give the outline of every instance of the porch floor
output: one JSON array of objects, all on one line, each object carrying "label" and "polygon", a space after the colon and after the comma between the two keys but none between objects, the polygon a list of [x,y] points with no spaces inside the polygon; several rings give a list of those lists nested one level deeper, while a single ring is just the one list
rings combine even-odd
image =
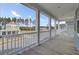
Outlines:
[{"label": "porch floor", "polygon": [[74,54],[78,55],[79,53],[79,51],[77,51],[74,45],[75,45],[75,43],[73,37],[74,36],[71,36],[67,33],[65,32],[60,33],[62,34],[57,34],[56,38],[54,39],[49,40],[45,42],[39,46],[37,46],[33,48],[28,50],[21,53],[23,55],[74,55]]}]

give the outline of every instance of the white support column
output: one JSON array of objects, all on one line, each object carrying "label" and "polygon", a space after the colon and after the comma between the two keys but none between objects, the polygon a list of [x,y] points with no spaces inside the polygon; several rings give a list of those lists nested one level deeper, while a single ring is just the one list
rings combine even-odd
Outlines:
[{"label": "white support column", "polygon": [[56,19],[55,22],[55,35],[54,40],[56,36],[56,29],[57,31],[56,26]]},{"label": "white support column", "polygon": [[79,38],[78,34],[79,34],[77,31],[77,29],[78,23],[77,25],[78,18],[78,14],[79,10],[78,12],[79,9],[79,5],[75,12],[75,18],[74,19],[75,23],[75,27],[73,28],[75,28],[75,32],[74,36],[75,42],[76,43],[75,46],[78,51],[79,51]]},{"label": "white support column", "polygon": [[51,39],[51,17],[49,17],[49,39]]},{"label": "white support column", "polygon": [[38,45],[40,45],[40,10],[37,9],[36,12],[36,29],[37,33]]},{"label": "white support column", "polygon": [[68,28],[67,21],[65,25],[66,25],[66,31],[68,31]]},{"label": "white support column", "polygon": [[58,23],[58,30],[60,30],[59,20]]}]

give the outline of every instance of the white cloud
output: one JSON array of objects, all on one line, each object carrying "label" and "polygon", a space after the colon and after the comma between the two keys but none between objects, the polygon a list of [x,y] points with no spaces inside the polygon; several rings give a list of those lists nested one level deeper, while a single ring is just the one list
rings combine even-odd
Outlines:
[{"label": "white cloud", "polygon": [[31,18],[31,16],[28,17]]},{"label": "white cloud", "polygon": [[16,3],[17,6],[19,3]]},{"label": "white cloud", "polygon": [[12,10],[11,12],[14,16],[19,17],[21,17],[16,11]]}]

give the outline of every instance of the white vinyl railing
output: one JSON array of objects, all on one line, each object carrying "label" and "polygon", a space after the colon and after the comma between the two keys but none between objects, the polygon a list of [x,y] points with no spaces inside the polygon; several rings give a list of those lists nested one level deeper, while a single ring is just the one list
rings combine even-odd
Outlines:
[{"label": "white vinyl railing", "polygon": [[[30,48],[32,45],[37,44],[38,46],[37,33],[38,32],[30,32],[26,33],[19,34],[11,35],[4,35],[0,36],[0,54],[11,54],[16,53],[20,51],[25,48]],[[49,31],[44,31],[46,32],[40,32],[40,34],[41,38],[39,39],[43,39],[39,41],[41,41],[46,40],[44,38],[48,37]],[[47,35],[46,36],[46,34],[47,34]]]}]

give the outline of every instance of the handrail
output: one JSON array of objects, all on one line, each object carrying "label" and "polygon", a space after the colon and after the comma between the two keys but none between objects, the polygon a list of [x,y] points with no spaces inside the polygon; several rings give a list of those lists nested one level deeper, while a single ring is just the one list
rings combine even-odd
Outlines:
[{"label": "handrail", "polygon": [[[29,32],[21,33],[8,35],[1,35],[0,38],[1,43],[0,44],[0,48],[1,46],[0,50],[0,54],[7,54],[16,53],[16,51],[21,51],[21,49],[23,49],[28,46],[29,46],[30,49],[31,45],[35,44],[38,45],[37,41],[38,41],[36,37],[38,36],[36,36],[37,32],[35,31],[31,32],[30,30]],[[40,40],[41,43],[45,41],[44,37],[48,37],[47,36],[43,36]],[[48,30],[44,31],[40,31],[41,34],[46,33],[48,33],[50,31]],[[32,35],[33,33],[34,35],[32,37]],[[29,37],[30,34],[31,36]],[[41,36],[41,35],[40,34],[40,36]],[[41,39],[42,39],[42,40],[41,41]],[[47,39],[46,38],[46,40],[47,40]],[[28,49],[28,48],[27,47],[27,49]]]},{"label": "handrail", "polygon": [[[22,35],[29,34],[34,34],[38,32],[35,31],[33,32],[29,32],[16,34],[8,35],[0,35],[0,37],[9,37]],[[44,32],[50,32],[48,31],[39,31],[43,33]]]}]

